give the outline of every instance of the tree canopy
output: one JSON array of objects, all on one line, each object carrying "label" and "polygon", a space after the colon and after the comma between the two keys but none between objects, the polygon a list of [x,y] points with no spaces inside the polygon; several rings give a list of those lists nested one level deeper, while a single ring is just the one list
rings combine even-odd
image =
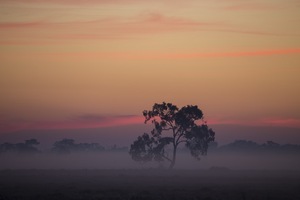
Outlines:
[{"label": "tree canopy", "polygon": [[40,144],[36,139],[28,139],[30,140],[25,140],[25,142],[23,143],[18,143],[14,144],[6,142],[7,143],[0,144],[0,153],[17,153],[24,154],[37,153],[40,151],[35,147]]},{"label": "tree canopy", "polygon": [[54,152],[62,154],[76,152],[95,152],[104,151],[104,147],[103,147],[97,143],[80,143],[76,144],[74,139],[68,139],[66,138],[59,141],[56,141],[53,145],[52,152]]},{"label": "tree canopy", "polygon": [[[154,126],[154,127],[150,134],[145,133],[134,141],[130,148],[130,154],[133,160],[141,162],[146,162],[154,160],[157,161],[169,161],[170,165],[169,168],[173,168],[175,164],[176,160],[177,147],[183,142],[190,151],[191,155],[199,160],[201,155],[207,155],[208,144],[214,140],[215,136],[215,132],[207,126],[206,122],[203,119],[203,113],[197,106],[189,105],[179,108],[171,103],[161,103],[161,104],[155,103],[151,110],[147,110],[143,111],[143,115],[145,118],[145,123],[151,122]],[[168,145],[173,149],[171,157],[169,156],[169,152],[165,150]]]}]

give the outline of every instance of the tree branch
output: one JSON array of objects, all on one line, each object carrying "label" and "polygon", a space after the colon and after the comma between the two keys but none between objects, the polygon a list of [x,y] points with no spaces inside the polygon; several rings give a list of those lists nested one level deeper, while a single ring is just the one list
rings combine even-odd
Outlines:
[{"label": "tree branch", "polygon": [[167,121],[167,122],[171,128],[169,129],[172,130],[173,134],[174,142],[175,142],[176,133],[175,132],[175,128],[171,122],[169,121]]},{"label": "tree branch", "polygon": [[181,133],[176,140],[176,144],[177,146],[180,142],[179,143],[180,138],[184,135],[182,131]]},{"label": "tree branch", "polygon": [[181,127],[179,127],[176,132],[175,135],[176,137],[177,135],[181,129]]},{"label": "tree branch", "polygon": [[172,160],[164,155],[162,154],[161,156],[170,162],[172,162]]}]

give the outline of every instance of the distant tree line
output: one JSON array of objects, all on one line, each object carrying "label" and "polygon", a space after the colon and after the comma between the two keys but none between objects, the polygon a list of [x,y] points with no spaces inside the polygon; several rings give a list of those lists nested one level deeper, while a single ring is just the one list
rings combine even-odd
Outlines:
[{"label": "distant tree line", "polygon": [[268,141],[262,144],[259,144],[253,141],[247,140],[235,140],[235,141],[226,145],[221,145],[223,146],[218,147],[218,143],[214,142],[210,144],[210,150],[217,153],[300,153],[300,145],[292,144],[285,144],[281,145],[277,143],[272,141]]},{"label": "distant tree line", "polygon": [[[116,145],[106,148],[101,145],[97,143],[75,143],[75,139],[68,139],[66,138],[59,141],[54,142],[50,151],[50,152],[60,154],[64,154],[84,152],[101,152],[106,151],[119,152],[121,151],[128,152],[128,147],[119,147]],[[26,141],[23,143],[11,143],[5,142],[7,143],[0,144],[0,154],[7,153],[11,153],[26,154],[43,153],[37,147],[40,143],[35,139],[24,140]]]},{"label": "distant tree line", "polygon": [[105,149],[105,148],[97,143],[80,143],[76,144],[74,139],[62,139],[64,140],[57,141],[53,144],[53,148],[51,149],[53,152],[60,153],[64,153],[81,152],[95,152],[104,151]]},{"label": "distant tree line", "polygon": [[40,144],[39,143],[36,139],[28,139],[30,140],[25,140],[25,142],[23,143],[15,143],[17,144],[7,143],[0,144],[0,153],[36,153],[40,151],[35,147]]},{"label": "distant tree line", "polygon": [[[300,145],[294,144],[285,144],[281,145],[277,143],[272,141],[268,141],[262,144],[259,144],[253,141],[249,140],[236,140],[233,142],[225,145],[219,146],[217,142],[211,142],[208,148],[211,153],[239,153],[243,154],[248,153],[279,153],[300,154]],[[109,147],[104,147],[98,143],[76,143],[74,139],[63,139],[53,143],[52,147],[50,150],[51,153],[62,154],[67,154],[79,152],[128,152],[130,148],[126,147],[120,147],[116,145],[113,145]],[[19,143],[9,143],[7,142],[0,144],[0,154],[8,153],[27,154],[44,153],[38,147],[39,143],[37,139],[28,139],[23,142]],[[189,152],[189,149],[184,147],[177,150],[180,152]]]}]

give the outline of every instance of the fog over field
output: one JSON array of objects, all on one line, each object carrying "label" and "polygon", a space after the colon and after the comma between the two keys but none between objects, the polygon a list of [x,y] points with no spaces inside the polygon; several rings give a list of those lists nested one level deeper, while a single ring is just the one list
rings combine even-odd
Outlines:
[{"label": "fog over field", "polygon": [[[127,152],[101,152],[97,153],[75,153],[58,155],[51,153],[42,153],[30,155],[6,154],[0,155],[0,169],[147,169],[151,168],[164,169],[168,168],[168,163],[163,162],[159,163],[154,162],[148,163],[138,163],[132,160],[130,156]],[[300,170],[300,163],[299,154],[293,155],[270,153],[272,154],[249,154],[227,153],[208,153],[208,155],[202,157],[200,161],[197,160],[191,157],[188,152],[182,152],[178,154],[177,162],[175,168],[178,169],[210,169],[215,167],[236,170]]]},{"label": "fog over field", "polygon": [[[236,144],[256,144],[251,142],[240,140],[219,148],[213,148],[199,161],[194,158],[183,148],[179,150],[176,165],[172,170],[168,169],[169,162],[162,162],[138,163],[133,161],[126,148],[113,147],[97,152],[70,152],[58,153],[52,150],[32,153],[11,152],[0,154],[0,200],[7,200],[17,199],[36,200],[68,199],[77,200],[90,199],[105,200],[135,200],[139,199],[148,200],[166,199],[179,200],[191,199],[206,200],[245,200],[249,199],[262,200],[268,199],[287,200],[296,200],[300,198],[300,166],[299,151],[289,152],[279,151],[284,145],[279,146],[271,151],[251,152],[249,148],[231,152],[229,147],[236,146]],[[265,145],[258,145],[258,147],[265,147]],[[297,149],[297,145],[291,146]]]},{"label": "fog over field", "polygon": [[[142,119],[140,124],[123,126],[109,127],[84,129],[50,130],[28,130],[20,131],[4,134],[0,134],[0,143],[9,142],[15,143],[23,141],[30,138],[36,138],[41,143],[39,148],[44,149],[50,148],[55,141],[65,138],[71,138],[81,142],[97,142],[103,145],[107,146],[116,144],[120,146],[129,146],[135,138],[145,132],[149,132],[154,128],[149,124],[144,124]],[[268,126],[249,126],[227,125],[210,125],[211,128],[216,131],[216,139],[219,144],[222,145],[229,143],[237,139],[243,139],[252,140],[261,143],[265,142],[269,140],[273,140],[281,144],[293,143],[300,144],[300,137],[298,136],[300,132],[300,128]]]}]

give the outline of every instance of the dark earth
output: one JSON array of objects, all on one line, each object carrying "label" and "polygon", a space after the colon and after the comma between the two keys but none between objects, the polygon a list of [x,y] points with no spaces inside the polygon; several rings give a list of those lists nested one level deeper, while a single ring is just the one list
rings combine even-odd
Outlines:
[{"label": "dark earth", "polygon": [[224,168],[212,168],[208,170],[170,170],[145,169],[129,170],[0,170],[0,200],[19,200],[26,199],[31,200],[64,199],[119,200],[123,199],[134,200],[140,199],[145,200],[151,199],[196,200],[268,200],[274,199],[295,200],[300,200],[300,171],[293,171],[275,170],[271,171],[261,170],[231,170]]}]

